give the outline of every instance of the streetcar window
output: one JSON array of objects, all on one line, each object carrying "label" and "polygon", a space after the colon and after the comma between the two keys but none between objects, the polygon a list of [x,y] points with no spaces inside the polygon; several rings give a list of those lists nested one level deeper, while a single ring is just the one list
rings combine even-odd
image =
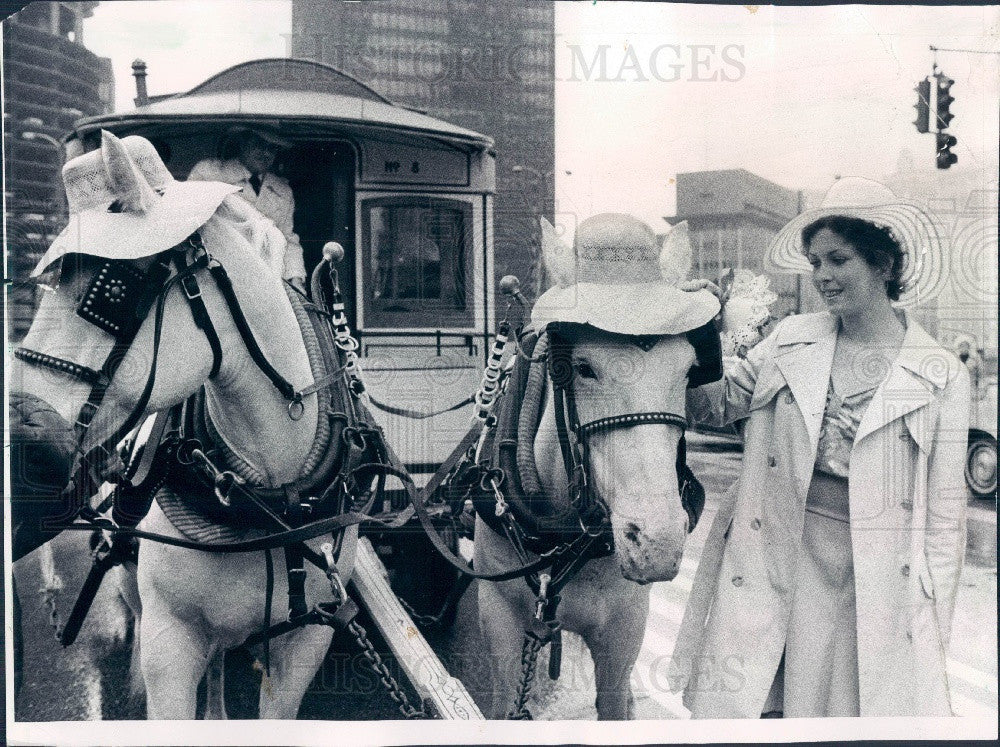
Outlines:
[{"label": "streetcar window", "polygon": [[459,201],[419,197],[393,197],[363,201],[363,225],[365,250],[366,326],[389,326],[443,327],[468,326],[473,323],[470,284],[472,244],[470,204]]}]

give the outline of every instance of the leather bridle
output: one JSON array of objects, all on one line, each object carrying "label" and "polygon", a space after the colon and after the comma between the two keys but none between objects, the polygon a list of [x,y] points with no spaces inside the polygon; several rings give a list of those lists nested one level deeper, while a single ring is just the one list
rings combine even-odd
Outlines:
[{"label": "leather bridle", "polygon": [[[579,516],[582,529],[593,536],[609,534],[610,510],[606,502],[594,489],[590,471],[589,438],[597,433],[604,433],[645,425],[661,424],[679,427],[681,432],[676,464],[682,503],[689,517],[689,531],[693,530],[702,507],[693,505],[690,493],[692,487],[687,479],[685,433],[688,420],[682,415],[664,411],[652,411],[621,414],[600,418],[581,424],[572,385],[573,375],[571,356],[572,347],[559,325],[550,325],[548,331],[550,339],[548,371],[553,390],[553,400],[558,438],[564,466],[568,479],[571,504]],[[688,387],[694,387],[722,378],[721,344],[713,321],[686,334],[696,350],[696,364],[689,373]],[[639,346],[648,347],[643,339],[638,339]]]},{"label": "leather bridle", "polygon": [[[203,300],[197,276],[203,269],[208,271],[225,301],[251,358],[289,403],[289,416],[296,420],[302,416],[302,398],[325,382],[316,382],[305,390],[297,391],[267,360],[252,333],[225,268],[206,251],[200,235],[197,231],[179,244],[156,255],[144,274],[129,260],[106,260],[94,276],[76,311],[77,315],[115,337],[114,346],[99,370],[22,346],[14,350],[15,357],[30,365],[42,367],[88,384],[91,391],[74,424],[76,466],[66,490],[75,492],[74,496],[81,506],[105,481],[118,482],[122,467],[115,447],[142,419],[153,391],[167,296],[175,286],[180,285],[197,326],[204,332],[212,350],[213,362],[209,377],[214,378],[220,370],[222,359],[221,343]],[[140,328],[154,307],[153,347],[149,374],[139,399],[127,418],[111,435],[84,452],[84,444],[91,424]]]}]

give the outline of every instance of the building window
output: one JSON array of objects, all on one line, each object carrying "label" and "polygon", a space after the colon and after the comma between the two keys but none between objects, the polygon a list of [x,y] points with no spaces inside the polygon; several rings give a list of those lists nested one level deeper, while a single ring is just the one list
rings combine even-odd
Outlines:
[{"label": "building window", "polygon": [[436,198],[403,196],[364,200],[362,206],[366,313],[366,327],[469,327],[473,322],[471,290],[472,254],[472,212],[470,203]]}]

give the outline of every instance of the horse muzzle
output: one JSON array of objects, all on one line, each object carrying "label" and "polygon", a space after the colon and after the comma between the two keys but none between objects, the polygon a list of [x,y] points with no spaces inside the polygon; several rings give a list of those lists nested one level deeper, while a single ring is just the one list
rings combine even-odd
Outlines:
[{"label": "horse muzzle", "polygon": [[670,581],[678,575],[686,536],[686,522],[681,522],[674,531],[667,531],[663,525],[658,525],[654,528],[643,526],[640,522],[626,518],[620,520],[613,516],[612,521],[616,555],[622,575],[629,580],[642,584],[660,581]]},{"label": "horse muzzle", "polygon": [[57,519],[71,519],[74,512],[73,499],[63,492],[69,482],[76,442],[74,428],[46,402],[37,396],[21,392],[10,392],[9,424],[11,448],[10,461],[12,540],[12,556],[15,561],[56,536],[59,530],[48,528],[48,524]]}]

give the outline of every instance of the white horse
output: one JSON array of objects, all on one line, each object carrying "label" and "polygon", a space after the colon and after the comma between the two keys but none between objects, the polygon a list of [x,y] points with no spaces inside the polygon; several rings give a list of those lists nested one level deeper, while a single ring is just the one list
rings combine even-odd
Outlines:
[{"label": "white horse", "polygon": [[[673,579],[678,572],[690,521],[680,496],[675,462],[683,429],[678,424],[660,423],[595,431],[588,436],[591,486],[609,507],[615,554],[588,561],[563,589],[556,616],[564,629],[581,634],[594,659],[597,711],[599,719],[625,719],[631,716],[630,674],[641,648],[649,606],[650,582]],[[684,334],[658,335],[655,344],[636,345],[634,340],[589,326],[578,329],[572,340],[572,386],[581,423],[609,416],[656,411],[684,414],[688,373],[696,361],[696,350]],[[534,612],[535,595],[522,579],[496,583],[479,583],[480,622],[495,666],[493,718],[503,718],[513,705],[521,671],[522,638]],[[559,444],[551,379],[547,378],[544,407],[532,450],[543,495],[560,511],[570,507],[569,483]],[[475,532],[474,565],[478,572],[497,573],[518,566],[521,561],[510,542],[477,517]],[[573,251],[556,242],[548,229],[543,240],[547,271],[558,279],[562,262],[563,284],[572,283],[573,273],[565,270],[567,259],[572,266]],[[675,280],[686,274],[690,255],[683,226],[670,241],[674,264],[680,264]],[[634,292],[626,285],[607,288],[609,304],[613,295]],[[673,299],[683,304],[685,294],[678,291]]]},{"label": "white horse", "polygon": [[[184,549],[144,540],[140,545],[137,581],[141,610],[137,609],[141,672],[147,695],[147,714],[150,719],[194,719],[197,688],[211,662],[207,717],[224,717],[220,675],[223,654],[269,624],[279,623],[287,617],[287,587],[283,552],[274,552],[274,600],[271,620],[264,620],[265,553],[216,554]],[[297,479],[317,430],[317,396],[305,396],[301,419],[292,420],[287,402],[251,360],[221,293],[206,271],[197,272],[203,299],[222,344],[222,365],[217,377],[209,378],[214,355],[203,331],[196,326],[180,287],[173,286],[166,298],[154,385],[144,413],[170,408],[204,387],[208,410],[230,449],[255,467],[270,488]],[[283,284],[253,250],[237,199],[231,197],[199,230],[210,255],[226,268],[244,313],[265,356],[297,390],[314,382],[302,334]],[[23,347],[98,369],[112,348],[113,337],[75,314],[78,301],[102,263],[93,259],[77,263],[68,257],[58,289],[44,295]],[[276,638],[270,643],[270,674],[260,691],[260,718],[294,719],[305,691],[324,658],[334,633],[331,627],[312,624]],[[138,404],[149,373],[154,349],[153,313],[146,318],[121,364],[82,445],[83,452],[116,431]],[[18,362],[11,387],[45,401],[67,423],[75,422],[91,386],[44,368]],[[330,601],[330,585],[324,574],[306,563],[306,602]],[[139,528],[178,538],[183,538],[155,503]],[[347,531],[338,563],[346,583],[353,567],[357,530]],[[317,538],[306,543],[316,552],[325,538]],[[139,269],[150,265],[149,257],[134,261]]]}]

